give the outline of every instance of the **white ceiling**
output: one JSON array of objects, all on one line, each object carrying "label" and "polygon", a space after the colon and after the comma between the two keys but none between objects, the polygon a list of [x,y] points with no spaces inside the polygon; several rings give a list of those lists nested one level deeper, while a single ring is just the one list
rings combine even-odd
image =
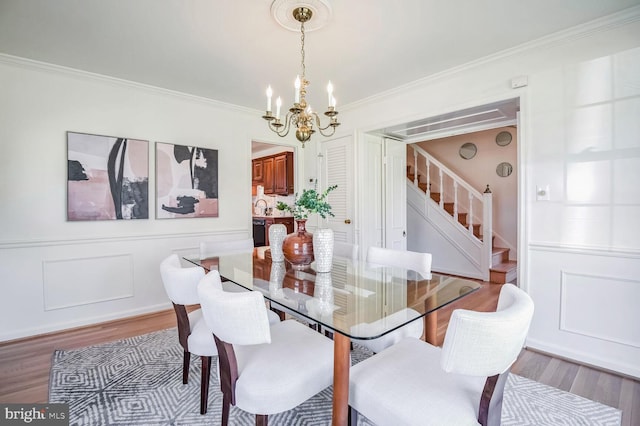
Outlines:
[{"label": "white ceiling", "polygon": [[[270,14],[271,0],[0,0],[0,53],[22,57],[147,84],[259,110],[266,109],[265,89],[269,83],[287,106],[293,100],[293,81],[300,70],[300,35],[279,26]],[[330,79],[334,85],[338,108],[453,67],[640,4],[640,0],[395,0],[331,0],[332,16],[324,27],[306,34],[306,75],[311,82],[308,99],[315,110],[323,110],[326,105],[325,85]]]}]

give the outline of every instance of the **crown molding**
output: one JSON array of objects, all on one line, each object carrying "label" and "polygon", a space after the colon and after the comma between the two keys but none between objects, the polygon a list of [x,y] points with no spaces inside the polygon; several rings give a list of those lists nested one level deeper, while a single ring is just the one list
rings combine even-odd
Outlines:
[{"label": "crown molding", "polygon": [[620,12],[596,19],[580,25],[563,30],[557,32],[484,57],[458,66],[447,69],[388,90],[351,103],[342,107],[342,111],[353,109],[366,104],[378,101],[393,95],[413,90],[420,86],[440,80],[461,72],[475,68],[482,65],[538,49],[548,48],[552,46],[566,43],[620,27],[640,20],[640,5],[628,8]]},{"label": "crown molding", "polygon": [[99,82],[121,87],[126,87],[138,90],[145,91],[149,93],[172,97],[191,102],[200,103],[220,108],[233,110],[249,114],[263,113],[261,111],[204,97],[146,84],[101,74],[58,65],[2,53],[0,53],[0,64],[4,63],[11,66],[19,67],[31,70],[55,73],[75,78],[84,79],[90,81]]}]

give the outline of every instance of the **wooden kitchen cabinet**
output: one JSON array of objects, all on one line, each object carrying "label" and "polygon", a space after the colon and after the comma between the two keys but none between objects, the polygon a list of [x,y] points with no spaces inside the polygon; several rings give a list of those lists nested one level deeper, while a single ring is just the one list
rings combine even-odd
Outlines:
[{"label": "wooden kitchen cabinet", "polygon": [[263,159],[263,179],[264,193],[272,195],[276,194],[275,189],[274,164],[274,157],[268,157]]},{"label": "wooden kitchen cabinet", "polygon": [[293,152],[287,152],[274,157],[274,194],[292,194],[294,190],[293,179]]},{"label": "wooden kitchen cabinet", "polygon": [[269,227],[273,224],[284,224],[287,229],[287,235],[294,232],[294,221],[293,217],[265,217],[265,227],[266,231],[265,240],[265,245],[269,245]]},{"label": "wooden kitchen cabinet", "polygon": [[293,152],[283,152],[275,155],[259,158],[252,160],[252,185],[253,187],[252,194],[256,196],[256,188],[259,184],[264,187],[264,193],[268,195],[289,195],[294,193],[294,179]]},{"label": "wooden kitchen cabinet", "polygon": [[254,184],[259,184],[261,185],[264,179],[263,170],[263,160],[261,159],[256,159],[252,160],[252,180]]},{"label": "wooden kitchen cabinet", "polygon": [[294,221],[293,217],[275,217],[274,219],[275,223],[283,224],[286,226],[287,230],[287,234],[290,234],[294,232]]}]

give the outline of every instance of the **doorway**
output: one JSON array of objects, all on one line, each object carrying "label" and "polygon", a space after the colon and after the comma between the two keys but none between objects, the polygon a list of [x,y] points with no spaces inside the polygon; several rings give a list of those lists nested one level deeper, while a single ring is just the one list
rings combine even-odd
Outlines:
[{"label": "doorway", "polygon": [[[458,149],[477,135],[483,133],[509,131],[514,141],[509,148],[513,148],[521,143],[519,119],[520,98],[513,98],[422,119],[391,126],[364,134],[366,156],[368,151],[375,151],[385,138],[393,138],[401,141],[406,145],[436,141],[453,140],[458,145],[450,150],[459,156]],[[491,165],[494,179],[502,179],[502,184],[510,179],[514,184],[514,192],[511,196],[512,206],[508,210],[514,231],[508,236],[501,235],[501,245],[507,241],[512,256],[510,260],[517,262],[519,249],[522,244],[521,233],[524,223],[521,206],[522,181],[524,177],[520,175],[521,156],[518,151],[509,162],[512,174],[504,177],[497,177],[499,162]],[[380,219],[370,219],[380,226],[379,235],[384,236],[388,225]],[[381,241],[375,241],[371,238],[362,242],[363,246],[384,244],[384,237],[380,237]],[[495,149],[506,150],[504,141],[493,140],[492,144]],[[480,193],[485,190],[486,184],[476,184]],[[380,197],[384,196],[384,186],[376,190]],[[364,198],[368,202],[375,202],[375,195]],[[475,167],[479,162],[472,166],[468,160],[464,167]],[[476,157],[476,161],[486,154],[486,150]],[[496,192],[493,199],[505,196]],[[406,186],[407,179],[403,178],[402,186]],[[517,269],[514,273],[516,280],[518,274]],[[403,203],[408,206],[406,198]],[[412,249],[410,243],[407,248]],[[498,191],[500,185],[496,185]]]},{"label": "doorway", "polygon": [[280,219],[286,212],[277,209],[278,203],[292,205],[295,200],[295,194],[297,187],[296,172],[297,147],[289,145],[252,141],[251,150],[251,163],[250,167],[252,184],[251,195],[252,228],[253,230],[254,246],[263,246],[268,244],[268,227]]}]

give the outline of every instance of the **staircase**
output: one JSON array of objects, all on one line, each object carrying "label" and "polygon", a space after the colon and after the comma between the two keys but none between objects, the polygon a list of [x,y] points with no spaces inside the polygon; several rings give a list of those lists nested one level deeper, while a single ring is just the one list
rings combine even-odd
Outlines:
[{"label": "staircase", "polygon": [[[413,150],[413,161],[409,161],[412,155],[409,155],[407,164],[407,178],[413,186],[421,191],[427,199],[431,200],[448,214],[450,221],[458,223],[467,230],[471,238],[475,238],[484,245],[483,230],[489,230],[492,236],[490,247],[486,247],[486,251],[490,250],[490,259],[488,263],[488,271],[482,272],[482,279],[494,283],[500,283],[514,282],[517,278],[517,262],[509,259],[510,248],[494,246],[495,236],[490,225],[486,227],[474,216],[474,198],[479,198],[477,194],[472,194],[473,190],[469,189],[467,205],[458,201],[465,198],[459,196],[460,188],[469,186],[443,165],[418,147],[408,146],[408,154]],[[475,211],[482,211],[482,217],[491,218],[491,195],[488,187],[483,196],[488,202],[489,214],[486,213],[487,206],[479,201],[481,205]],[[447,190],[448,199],[442,199],[442,189],[446,189],[446,179],[452,182],[448,185],[452,188]],[[435,192],[431,190],[434,180],[438,188]],[[420,168],[419,157],[424,163],[424,167]],[[433,169],[437,170],[435,176],[440,178],[431,178],[434,173]],[[471,211],[461,211],[466,208]],[[482,259],[478,263],[483,264]],[[414,173],[417,168],[418,174]]]}]

